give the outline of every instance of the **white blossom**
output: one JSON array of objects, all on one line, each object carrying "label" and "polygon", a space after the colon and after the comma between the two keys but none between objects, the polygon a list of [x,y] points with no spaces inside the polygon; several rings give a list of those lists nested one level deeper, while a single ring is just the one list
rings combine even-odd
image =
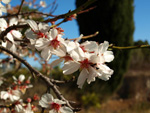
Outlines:
[{"label": "white blossom", "polygon": [[46,2],[42,0],[40,2],[40,6],[44,8],[47,6]]},{"label": "white blossom", "polygon": [[16,101],[20,99],[21,94],[22,93],[18,90],[9,89],[8,91],[1,91],[0,94],[1,99],[7,100],[7,99],[13,102],[14,101]]},{"label": "white blossom", "polygon": [[52,95],[47,93],[48,94],[45,94],[42,96],[40,102],[39,100],[39,105],[44,108],[49,108],[50,109],[49,113],[73,113],[73,112],[69,107],[63,106],[62,105],[66,104],[66,102],[58,99],[54,99]]},{"label": "white blossom", "polygon": [[58,31],[57,30],[53,28],[53,29],[50,30],[49,37],[48,39],[44,38],[41,38],[37,40],[35,46],[38,51],[41,51],[41,55],[44,60],[49,60],[52,54],[62,57],[60,56],[64,56],[66,52],[65,53],[65,48],[64,44],[65,46],[64,42],[65,43],[63,38],[61,36],[63,35],[58,34]]},{"label": "white blossom", "polygon": [[[70,52],[70,55],[73,60],[69,61],[64,63],[63,72],[65,74],[70,74],[78,70],[79,68],[81,71],[77,81],[77,84],[79,88],[82,88],[83,85],[86,80],[87,80],[88,85],[89,84],[94,81],[95,81],[95,77],[97,77],[103,80],[108,80],[111,76],[113,74],[113,70],[112,70],[103,63],[108,62],[109,62],[113,60],[114,57],[112,51],[107,51],[109,45],[105,40],[105,42],[99,45],[99,46],[94,42],[85,42],[84,46],[80,47],[80,46]],[[90,49],[87,48],[91,48],[91,52]],[[94,51],[92,50],[97,49]]]},{"label": "white blossom", "polygon": [[[21,39],[22,35],[19,31],[15,30],[11,30],[8,34],[7,32],[6,38],[6,42],[2,42],[2,46],[3,46],[13,51],[14,53],[16,50],[16,44],[18,44],[14,41],[15,37],[17,39]],[[18,22],[17,18],[11,18],[9,22],[9,24],[7,24],[6,20],[2,18],[0,20],[0,26],[1,24],[0,30],[1,32],[5,30],[10,26],[17,25],[18,23]]]}]

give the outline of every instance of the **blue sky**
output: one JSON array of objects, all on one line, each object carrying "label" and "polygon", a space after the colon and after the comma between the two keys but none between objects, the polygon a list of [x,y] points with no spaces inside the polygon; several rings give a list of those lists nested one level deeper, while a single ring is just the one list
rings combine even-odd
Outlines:
[{"label": "blue sky", "polygon": [[143,40],[148,40],[150,43],[150,0],[135,0],[134,5],[135,9],[134,10],[134,17],[135,27],[134,36],[134,40],[140,40],[138,39]]},{"label": "blue sky", "polygon": [[[140,40],[148,40],[150,43],[150,13],[149,15],[150,11],[150,0],[134,0],[134,21],[135,25],[134,38],[135,41]],[[60,27],[62,27],[65,31],[65,35],[64,37],[70,38],[74,38],[79,36],[79,33],[77,24],[76,20],[72,20],[74,21],[67,22],[61,25]],[[57,8],[55,12],[53,13],[57,15],[65,13],[69,11],[70,10],[74,10],[76,8],[75,5],[75,0],[57,0],[58,7]],[[12,2],[11,2],[13,6],[17,4],[19,5],[20,4],[20,0],[12,0]],[[50,3],[54,0],[44,0],[48,3]],[[41,0],[36,0],[39,1]]]},{"label": "blue sky", "polygon": [[[134,20],[135,24],[134,39],[135,41],[140,40],[144,40],[142,41],[148,40],[150,43],[150,13],[149,15],[150,9],[150,0],[134,0]],[[74,20],[61,24],[60,28],[61,27],[66,31],[64,32],[65,36],[63,37],[68,38],[74,38],[79,36],[79,33],[77,24],[76,20]],[[69,11],[70,10],[74,10],[76,8],[75,5],[75,0],[57,0],[58,7],[57,8],[54,14],[57,15],[65,13]],[[20,3],[20,0],[12,0],[11,5],[12,3],[12,6],[21,4]],[[31,62],[33,66],[34,66],[36,66],[39,64],[36,62],[34,62],[34,65],[33,64],[33,59],[31,58],[27,60],[29,61],[27,62]],[[44,0],[48,3],[50,3],[54,0]]]}]

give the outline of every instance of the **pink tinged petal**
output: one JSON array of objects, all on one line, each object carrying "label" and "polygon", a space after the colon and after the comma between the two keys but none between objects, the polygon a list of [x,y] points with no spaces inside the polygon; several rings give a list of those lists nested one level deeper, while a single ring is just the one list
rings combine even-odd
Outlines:
[{"label": "pink tinged petal", "polygon": [[114,57],[113,52],[111,51],[106,51],[104,54],[104,56],[105,62],[109,62],[113,61]]},{"label": "pink tinged petal", "polygon": [[78,88],[82,88],[83,85],[85,81],[88,77],[89,72],[85,69],[83,69],[80,74],[77,81]]},{"label": "pink tinged petal", "polygon": [[57,38],[55,37],[59,34],[58,33],[57,29],[54,28],[50,31],[52,39]]},{"label": "pink tinged petal", "polygon": [[99,51],[102,55],[106,50],[107,52],[108,46],[109,48],[109,43],[106,41],[103,42],[105,43],[100,44],[99,49]]},{"label": "pink tinged petal", "polygon": [[18,79],[19,81],[23,82],[25,80],[25,76],[22,74],[21,74]]},{"label": "pink tinged petal", "polygon": [[[2,31],[4,30],[7,28],[7,23],[5,19],[2,18],[0,19],[0,28]],[[0,9],[1,10],[1,8]],[[0,6],[1,7],[1,6]]]},{"label": "pink tinged petal", "polygon": [[57,59],[53,61],[50,65],[52,68],[56,66],[61,63],[64,59],[65,58],[59,58],[61,59]]},{"label": "pink tinged petal", "polygon": [[49,60],[51,56],[51,52],[49,47],[45,47],[42,51],[41,53],[41,57],[45,60],[48,61]]},{"label": "pink tinged petal", "polygon": [[20,39],[21,39],[22,35],[19,31],[13,30],[11,31],[13,32],[11,32],[15,38]]},{"label": "pink tinged petal", "polygon": [[9,22],[9,26],[17,25],[18,23],[18,19],[16,18],[11,18]]},{"label": "pink tinged petal", "polygon": [[49,46],[49,40],[48,40],[41,38],[39,40],[38,38],[35,44],[35,48],[39,51],[41,51],[43,49],[47,46]]},{"label": "pink tinged petal", "polygon": [[39,31],[37,23],[33,20],[28,20],[26,21],[34,32],[38,32]]},{"label": "pink tinged petal", "polygon": [[52,103],[54,99],[52,95],[47,93],[42,96],[40,102],[39,100],[39,105],[42,107],[46,108],[50,107],[50,103]]},{"label": "pink tinged petal", "polygon": [[44,23],[39,23],[38,25],[39,31],[42,31],[40,32],[45,33],[49,31],[50,29],[49,25]]},{"label": "pink tinged petal", "polygon": [[2,2],[6,4],[10,3],[11,0],[2,0]]},{"label": "pink tinged petal", "polygon": [[65,107],[61,107],[60,110],[61,113],[73,113],[73,112],[69,107],[63,106]]},{"label": "pink tinged petal", "polygon": [[65,63],[63,68],[62,69],[64,74],[66,75],[71,74],[78,70],[80,66],[80,64],[76,62],[70,61],[71,62],[67,62]]},{"label": "pink tinged petal", "polygon": [[87,41],[83,43],[82,42],[81,46],[84,46],[85,50],[92,52],[96,52],[94,51],[98,48],[98,44],[94,41]]}]

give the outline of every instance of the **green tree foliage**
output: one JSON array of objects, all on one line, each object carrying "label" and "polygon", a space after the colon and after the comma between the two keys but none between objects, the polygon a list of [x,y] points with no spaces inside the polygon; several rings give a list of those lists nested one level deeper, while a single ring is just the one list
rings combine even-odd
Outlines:
[{"label": "green tree foliage", "polygon": [[[104,40],[108,41],[113,44],[119,46],[126,46],[133,45],[133,36],[134,28],[133,13],[134,9],[133,4],[133,0],[97,0],[97,2],[89,7],[93,7],[95,6],[97,7],[87,13],[85,13],[78,15],[77,19],[79,26],[80,33],[85,35],[89,35],[94,33],[99,30],[99,35],[90,39],[90,40],[94,40],[100,42],[100,43],[104,41]],[[128,50],[118,51],[120,50],[114,51],[115,59],[110,65],[111,68],[114,69],[114,73],[109,81],[105,82],[106,81],[97,80],[97,81],[93,87],[95,91],[97,87],[97,92],[101,93],[103,96],[103,93],[108,94],[112,94],[120,85],[124,74],[128,67],[131,52]],[[78,7],[82,4],[88,0],[76,0],[76,6]]]},{"label": "green tree foliage", "polygon": [[[150,49],[149,48],[145,48],[143,49],[137,49],[132,52],[132,53],[131,68],[134,69],[148,69],[149,68],[150,60],[150,51],[149,53]],[[134,45],[138,46],[143,45],[149,45],[148,41],[145,41],[139,40],[135,42],[134,41]]]}]

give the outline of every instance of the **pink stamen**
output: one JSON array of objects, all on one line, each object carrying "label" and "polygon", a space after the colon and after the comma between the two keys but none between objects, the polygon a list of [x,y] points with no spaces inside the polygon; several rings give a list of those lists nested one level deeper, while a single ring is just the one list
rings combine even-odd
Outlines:
[{"label": "pink stamen", "polygon": [[73,60],[72,57],[71,57],[67,55],[62,58],[66,59],[64,60],[67,61]]},{"label": "pink stamen", "polygon": [[87,68],[88,69],[90,64],[91,65],[93,64],[90,62],[89,61],[87,58],[82,61],[80,61],[81,65],[80,66],[83,70],[83,68]]},{"label": "pink stamen", "polygon": [[80,46],[80,48],[84,51],[82,52],[87,52],[84,46]]},{"label": "pink stamen", "polygon": [[54,47],[55,49],[60,45],[60,41],[58,41],[57,37],[50,42],[50,46]]},{"label": "pink stamen", "polygon": [[62,105],[60,105],[56,103],[52,103],[51,105],[52,109],[55,109],[56,111],[60,111],[59,110],[61,106]]}]

